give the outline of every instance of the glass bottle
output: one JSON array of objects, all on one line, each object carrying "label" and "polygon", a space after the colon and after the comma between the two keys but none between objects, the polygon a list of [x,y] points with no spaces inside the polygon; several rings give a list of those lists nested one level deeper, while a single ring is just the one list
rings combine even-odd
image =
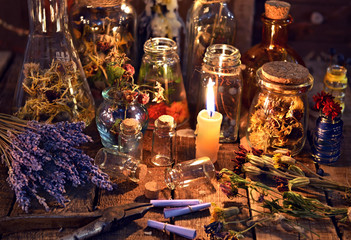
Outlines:
[{"label": "glass bottle", "polygon": [[173,117],[168,115],[161,115],[155,122],[155,127],[153,131],[152,142],[151,161],[154,165],[159,166],[168,166],[174,164],[176,145],[176,134],[175,127],[176,129],[176,124]]},{"label": "glass bottle", "polygon": [[343,122],[339,116],[333,119],[332,119],[323,115],[319,116],[316,122],[316,127],[313,133],[312,142],[312,154],[314,161],[324,164],[330,164],[336,162],[340,158],[341,152],[341,147],[343,127]]},{"label": "glass bottle", "polygon": [[147,165],[140,163],[140,159],[136,159],[128,154],[125,154],[113,149],[101,148],[98,152],[94,160],[95,164],[104,172],[109,175],[109,176],[113,182],[127,180],[127,179],[136,182],[143,180],[147,173]]},{"label": "glass bottle", "polygon": [[128,119],[124,119],[120,125],[120,132],[118,138],[118,143],[120,152],[127,154],[133,157],[142,161],[143,151],[143,143],[142,141],[143,135],[141,131],[141,125],[138,120],[131,118],[126,118]]},{"label": "glass bottle", "polygon": [[121,61],[118,57],[118,53],[125,53],[128,58],[131,59],[131,64],[136,66],[137,62],[137,15],[135,10],[132,5],[125,0],[104,0],[100,1],[88,0],[79,0],[78,3],[74,4],[70,10],[69,17],[70,28],[76,48],[77,49],[89,84],[95,100],[101,101],[101,91],[112,85],[108,69],[110,63]]},{"label": "glass bottle", "polygon": [[343,113],[345,108],[345,97],[347,85],[347,81],[348,81],[346,74],[347,74],[347,70],[344,66],[336,65],[332,65],[327,68],[327,71],[324,77],[324,91],[331,94],[335,99],[340,104],[342,108],[341,112]]},{"label": "glass bottle", "polygon": [[145,10],[140,14],[138,22],[138,26],[139,52],[142,53],[144,44],[148,39],[156,37],[162,37],[169,38],[173,40],[177,43],[178,49],[178,54],[180,57],[183,47],[183,41],[185,33],[185,25],[183,21],[179,15],[178,8],[178,0],[161,1],[153,0],[144,0],[145,4]]},{"label": "glass bottle", "polygon": [[167,186],[171,189],[182,188],[190,186],[190,185],[195,186],[209,182],[211,179],[215,178],[216,173],[215,168],[211,160],[207,157],[203,157],[195,159],[186,161],[177,164],[172,168],[167,168],[165,171],[165,181]]},{"label": "glass bottle", "polygon": [[153,101],[146,105],[150,116],[148,128],[151,129],[154,127],[154,122],[160,115],[171,115],[174,119],[177,125],[181,125],[187,121],[189,117],[189,114],[186,95],[184,87],[179,58],[176,52],[177,46],[173,40],[166,38],[151,38],[144,45],[144,49],[145,53],[142,59],[142,63],[139,74],[138,84],[142,85],[145,84],[155,88],[162,89],[163,96],[159,96],[152,100]]},{"label": "glass bottle", "polygon": [[[307,134],[308,120],[308,105],[307,92],[312,88],[313,82],[313,76],[309,74],[307,69],[300,65],[288,62],[277,61],[264,64],[257,72],[257,77],[259,89],[254,98],[249,113],[249,118],[246,136],[251,146],[263,150],[268,153],[272,153],[277,149],[288,149],[292,155],[298,154],[304,146]],[[291,76],[295,76],[296,72],[305,73],[299,78],[290,79]]]},{"label": "glass bottle", "polygon": [[225,44],[215,44],[208,47],[204,58],[201,73],[201,84],[200,95],[198,99],[198,106],[196,112],[200,112],[200,110],[205,109],[206,97],[206,91],[209,80],[211,80],[215,83],[214,87],[215,91],[215,101],[216,111],[220,112],[223,116],[221,127],[220,142],[235,142],[238,136],[239,120],[241,103],[242,85],[243,80],[242,80],[240,56],[240,53],[238,49],[232,46]]},{"label": "glass bottle", "polygon": [[185,86],[187,94],[189,108],[191,115],[191,124],[194,129],[196,122],[196,108],[201,82],[200,72],[205,52],[207,47],[213,44],[219,44],[223,43],[235,46],[234,45],[235,36],[236,30],[236,21],[232,12],[230,12],[227,6],[226,0],[195,0],[187,14],[186,23],[186,35],[184,53],[183,55],[184,59],[182,63],[185,77]]},{"label": "glass bottle", "polygon": [[269,12],[267,17],[267,7],[269,7],[269,3],[274,1],[269,1],[265,3],[266,9],[266,13],[262,14],[261,19],[263,24],[262,31],[262,39],[260,43],[254,46],[242,55],[242,62],[246,67],[243,72],[243,77],[244,81],[243,88],[242,105],[247,108],[250,106],[252,100],[258,89],[256,78],[256,72],[264,63],[272,61],[285,61],[297,63],[304,66],[305,65],[302,59],[294,49],[287,45],[288,39],[288,26],[293,22],[293,18],[288,14],[288,10],[286,4],[276,9],[286,9],[286,16],[277,15],[274,13]]},{"label": "glass bottle", "polygon": [[97,109],[96,114],[96,120],[97,128],[101,137],[101,141],[104,147],[119,150],[118,143],[118,137],[120,130],[120,125],[123,120],[127,118],[133,118],[139,121],[143,130],[140,131],[144,132],[147,128],[148,124],[148,114],[147,110],[144,105],[140,104],[137,100],[134,100],[130,103],[122,99],[119,89],[112,87],[105,89],[102,93],[104,100]]},{"label": "glass bottle", "polygon": [[67,28],[66,1],[56,0],[49,1],[43,0],[29,0],[28,4],[30,20],[30,32],[24,58],[22,70],[15,90],[14,109],[15,115],[19,118],[49,122],[66,121],[83,121],[88,125],[94,117],[94,102],[88,85],[77,53],[73,46],[71,36]]}]

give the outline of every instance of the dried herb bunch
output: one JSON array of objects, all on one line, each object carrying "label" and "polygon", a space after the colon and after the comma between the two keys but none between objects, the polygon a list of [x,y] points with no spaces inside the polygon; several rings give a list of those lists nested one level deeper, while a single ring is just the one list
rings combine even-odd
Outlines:
[{"label": "dried herb bunch", "polygon": [[28,96],[23,107],[19,108],[15,115],[21,119],[43,121],[47,123],[62,121],[83,121],[88,124],[94,117],[94,107],[89,90],[80,77],[77,67],[73,61],[67,61],[53,60],[49,69],[41,69],[42,66],[36,63],[26,63],[23,70],[24,78],[22,85],[23,89]]},{"label": "dried herb bunch", "polygon": [[253,108],[248,130],[250,143],[255,147],[264,150],[265,152],[271,148],[293,148],[293,146],[300,146],[304,140],[304,127],[303,122],[305,121],[304,110],[304,104],[300,97],[296,96],[287,96],[283,97],[278,95],[271,95],[268,102],[266,93],[260,93],[258,96],[258,102]]},{"label": "dried herb bunch", "polygon": [[[211,224],[205,226],[205,231],[214,239],[235,239],[244,238],[244,233],[256,226],[259,226],[265,223],[269,223],[273,222],[277,225],[280,224],[282,228],[288,231],[294,231],[299,233],[308,238],[310,237],[301,226],[297,225],[292,217],[301,218],[314,218],[316,219],[334,217],[341,222],[351,222],[351,208],[338,208],[329,206],[322,203],[317,199],[305,197],[298,193],[291,191],[287,191],[282,193],[261,182],[252,180],[248,178],[244,178],[227,169],[222,169],[218,174],[217,178],[221,186],[225,193],[230,193],[227,197],[232,198],[240,195],[238,189],[243,189],[247,190],[252,200],[259,204],[265,211],[251,210],[255,212],[254,216],[244,220],[231,222],[230,218],[237,215],[239,211],[235,211],[225,217],[216,217],[218,210],[214,211]],[[241,222],[246,223],[247,229],[237,231],[230,228],[229,224]],[[226,212],[230,209],[222,209],[222,212]],[[237,194],[233,195],[234,191]]]},{"label": "dried herb bunch", "polygon": [[93,164],[93,160],[80,149],[76,148],[80,145],[91,141],[91,138],[82,132],[85,126],[83,122],[72,123],[66,122],[61,122],[54,124],[44,124],[33,121],[24,121],[9,115],[0,114],[0,149],[2,154],[2,158],[7,165],[9,175],[7,180],[15,193],[17,202],[24,211],[28,212],[32,199],[36,199],[48,212],[49,208],[47,201],[56,200],[62,207],[69,201],[65,195],[66,191],[65,186],[69,184],[75,187],[90,182],[101,188],[112,190],[112,185],[107,175],[99,170],[98,167]]}]

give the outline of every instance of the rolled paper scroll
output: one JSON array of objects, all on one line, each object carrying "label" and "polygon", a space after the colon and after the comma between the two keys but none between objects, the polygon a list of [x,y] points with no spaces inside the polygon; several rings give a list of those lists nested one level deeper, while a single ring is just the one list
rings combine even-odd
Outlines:
[{"label": "rolled paper scroll", "polygon": [[181,207],[191,205],[201,204],[201,200],[197,199],[178,199],[176,200],[150,200],[150,203],[153,204],[154,207]]},{"label": "rolled paper scroll", "polygon": [[194,239],[196,236],[196,230],[179,226],[161,222],[156,221],[152,220],[148,220],[147,225],[149,227],[155,228],[164,231],[168,231],[176,234],[183,237],[190,239]]},{"label": "rolled paper scroll", "polygon": [[186,207],[164,209],[164,217],[167,218],[178,216],[201,210],[209,208],[211,205],[211,203],[202,203],[204,204],[190,205]]}]

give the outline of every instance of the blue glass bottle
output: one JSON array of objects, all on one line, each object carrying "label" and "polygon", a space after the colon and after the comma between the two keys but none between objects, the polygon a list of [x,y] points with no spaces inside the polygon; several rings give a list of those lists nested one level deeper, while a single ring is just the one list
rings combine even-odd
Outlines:
[{"label": "blue glass bottle", "polygon": [[336,162],[340,158],[341,152],[341,147],[343,126],[343,122],[339,116],[334,119],[329,118],[324,116],[320,116],[316,122],[316,126],[315,130],[313,134],[312,155],[315,161],[319,163],[326,164],[330,164]]}]

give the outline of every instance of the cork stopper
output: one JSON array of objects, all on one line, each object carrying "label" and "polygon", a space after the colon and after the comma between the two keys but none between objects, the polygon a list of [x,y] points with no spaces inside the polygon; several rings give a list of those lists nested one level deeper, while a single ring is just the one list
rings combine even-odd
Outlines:
[{"label": "cork stopper", "polygon": [[121,131],[124,131],[122,132],[129,135],[134,134],[135,134],[141,130],[141,126],[138,120],[131,118],[127,118],[123,120],[120,126]]},{"label": "cork stopper", "polygon": [[282,1],[276,1],[270,0],[265,2],[265,16],[268,18],[277,20],[286,19],[288,16],[290,8],[291,5],[289,3]]},{"label": "cork stopper", "polygon": [[157,182],[155,181],[150,181],[145,184],[145,189],[144,194],[146,198],[151,199],[158,199],[159,193],[160,190]]},{"label": "cork stopper", "polygon": [[308,79],[309,73],[308,69],[304,67],[301,65],[295,63],[282,61],[272,61],[274,62],[269,62],[264,64],[262,67],[262,75],[267,79],[273,82],[284,84],[298,85],[304,83],[309,80]]},{"label": "cork stopper", "polygon": [[174,118],[172,116],[168,115],[163,115],[161,116],[157,119],[156,127],[157,125],[157,127],[168,128],[173,128],[175,125]]}]

